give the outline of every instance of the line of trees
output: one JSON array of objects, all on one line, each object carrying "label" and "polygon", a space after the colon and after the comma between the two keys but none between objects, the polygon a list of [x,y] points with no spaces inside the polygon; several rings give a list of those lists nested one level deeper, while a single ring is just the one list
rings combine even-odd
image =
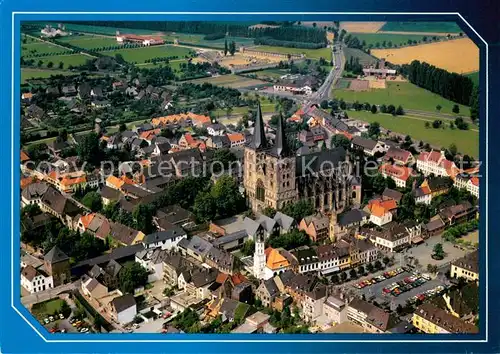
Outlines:
[{"label": "line of trees", "polygon": [[249,28],[247,24],[233,23],[190,21],[154,21],[150,22],[134,21],[120,21],[112,22],[86,21],[77,23],[80,24],[95,26],[102,26],[119,28],[142,29],[165,32],[173,32],[203,34],[209,35],[210,34],[228,33],[232,36],[236,36],[252,38],[267,37],[279,40],[298,42],[322,43],[327,44],[326,32],[322,29],[297,26],[290,26],[259,28]]},{"label": "line of trees", "polygon": [[456,73],[451,73],[443,69],[438,68],[425,62],[414,60],[408,65],[401,66],[401,72],[410,82],[450,100],[463,105],[471,105],[473,98],[473,93],[477,92],[471,79]]},{"label": "line of trees", "polygon": [[221,39],[225,37],[225,33],[223,32],[219,32],[221,33],[213,33],[205,35],[203,39],[206,40],[216,40]]},{"label": "line of trees", "polygon": [[277,40],[272,38],[264,37],[254,39],[254,44],[259,45],[280,46],[284,47],[297,48],[312,49],[316,49],[325,47],[324,43],[299,42]]}]

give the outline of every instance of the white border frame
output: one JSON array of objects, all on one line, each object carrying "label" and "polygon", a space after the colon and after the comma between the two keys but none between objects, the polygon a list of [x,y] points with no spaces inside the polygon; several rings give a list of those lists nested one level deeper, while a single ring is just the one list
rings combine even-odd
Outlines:
[{"label": "white border frame", "polygon": [[[478,343],[488,343],[488,294],[486,290],[485,313],[485,324],[486,334],[485,339],[475,340],[439,340],[437,336],[435,340],[339,340],[329,339],[307,340],[303,339],[291,340],[263,340],[259,339],[253,340],[230,340],[217,339],[209,340],[189,340],[181,339],[149,340],[145,339],[129,340],[47,340],[37,329],[14,305],[14,190],[15,186],[14,179],[14,139],[15,135],[14,126],[14,94],[15,90],[14,73],[14,41],[15,15],[76,15],[81,14],[104,15],[222,15],[342,15],[449,15],[458,16],[476,35],[484,43],[486,51],[485,63],[486,77],[485,83],[486,87],[485,113],[486,119],[485,125],[486,139],[486,148],[488,144],[488,124],[489,108],[488,104],[489,74],[488,60],[489,50],[488,44],[460,13],[456,12],[63,12],[13,12],[11,19],[12,23],[11,72],[12,81],[11,112],[11,143],[12,163],[11,186],[11,244],[11,306],[46,343],[83,342],[101,342],[105,343],[114,342],[126,343],[145,342],[159,343],[168,342],[187,342],[192,343],[207,342],[321,342],[355,343],[360,342],[393,343],[435,343],[439,342]],[[486,236],[485,245],[486,264],[485,269],[485,288],[488,289],[488,205],[486,202],[486,209],[484,215],[484,224]],[[486,192],[484,197],[487,201],[488,193],[488,149],[486,149],[485,160],[486,179],[483,183]]]}]

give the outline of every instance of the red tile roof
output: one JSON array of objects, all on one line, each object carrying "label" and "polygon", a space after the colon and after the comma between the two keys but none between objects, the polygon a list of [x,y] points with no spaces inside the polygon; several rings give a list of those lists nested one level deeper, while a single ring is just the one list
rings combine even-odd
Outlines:
[{"label": "red tile roof", "polygon": [[412,169],[404,166],[400,166],[388,164],[385,164],[380,167],[380,171],[393,178],[399,179],[400,180],[407,181],[409,177],[410,177],[415,174],[414,173]]}]

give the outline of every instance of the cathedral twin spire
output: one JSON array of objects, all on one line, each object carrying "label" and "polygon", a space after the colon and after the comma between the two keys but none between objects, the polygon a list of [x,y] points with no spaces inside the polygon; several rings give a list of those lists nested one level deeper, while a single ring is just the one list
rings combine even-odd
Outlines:
[{"label": "cathedral twin spire", "polygon": [[[270,146],[268,142],[265,134],[264,125],[261,108],[260,102],[258,102],[258,106],[257,113],[255,121],[253,138],[252,145],[254,149],[264,150],[270,148]],[[281,114],[278,120],[278,125],[276,133],[275,143],[271,150],[273,154],[279,157],[284,157],[290,154],[289,148],[286,139],[284,128],[283,118]]]}]

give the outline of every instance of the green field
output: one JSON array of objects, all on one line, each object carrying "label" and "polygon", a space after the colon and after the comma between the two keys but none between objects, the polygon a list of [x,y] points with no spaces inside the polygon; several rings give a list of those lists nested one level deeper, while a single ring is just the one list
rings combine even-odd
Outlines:
[{"label": "green field", "polygon": [[[402,46],[408,45],[408,40],[417,41],[423,41],[424,35],[397,34],[379,33],[352,33],[352,35],[358,38],[361,42],[365,41],[367,46],[379,47],[383,47],[383,42],[386,41],[386,48],[389,47]],[[430,39],[431,36],[426,36]],[[389,42],[391,45],[389,46]]]},{"label": "green field", "polygon": [[121,54],[125,61],[135,63],[144,63],[145,60],[162,57],[166,57],[177,56],[180,58],[193,54],[192,50],[184,47],[180,47],[168,45],[164,45],[160,46],[156,46],[136,48],[126,49],[122,49],[107,51],[102,52],[102,54],[114,57],[117,54]]},{"label": "green field", "polygon": [[52,70],[47,69],[45,70],[25,68],[21,68],[21,83],[25,83],[27,80],[35,78],[49,78],[50,76],[57,75],[75,75],[76,73],[70,71]]},{"label": "green field", "polygon": [[205,40],[204,37],[206,35],[198,34],[175,33],[171,33],[163,36],[166,41],[172,42],[176,39],[183,43],[187,44],[191,44],[194,46],[199,45],[204,46],[208,46],[223,49],[224,47],[225,39],[229,43],[232,41],[234,41],[237,47],[242,46],[251,46],[254,44],[254,40],[251,38],[237,37],[233,37],[229,36],[224,38],[213,40]]},{"label": "green field", "polygon": [[73,36],[63,37],[58,40],[69,44],[78,47],[85,49],[92,49],[113,46],[119,45],[118,44],[115,38],[99,36],[97,35],[83,35],[81,36]]},{"label": "green field", "polygon": [[36,54],[49,54],[47,53],[56,54],[70,50],[66,48],[44,42],[38,41],[33,41],[26,44],[21,44],[21,56],[27,57]]},{"label": "green field", "polygon": [[86,55],[78,54],[73,54],[69,55],[63,55],[49,56],[38,58],[34,58],[36,66],[39,60],[43,61],[42,67],[47,68],[47,63],[52,62],[54,67],[52,68],[57,69],[60,62],[64,62],[64,69],[66,69],[70,66],[79,66],[85,64],[87,60],[94,59]]},{"label": "green field", "polygon": [[[367,102],[371,104],[386,105],[392,104],[396,106],[401,105],[406,109],[411,109],[423,111],[435,112],[437,104],[441,106],[441,112],[451,114],[454,102],[445,99],[438,95],[407,82],[387,82],[387,89],[371,89],[367,91],[361,91],[359,92],[347,90],[339,90],[335,89],[333,93],[335,98],[339,99],[343,99],[347,102],[353,102],[358,101],[362,103]],[[459,104],[461,113],[469,112],[469,108]]]},{"label": "green field", "polygon": [[425,124],[428,120],[419,117],[407,116],[395,116],[379,113],[375,114],[365,111],[348,111],[349,118],[357,119],[371,123],[374,122],[379,122],[382,127],[395,132],[411,136],[414,141],[422,141],[436,147],[442,147],[447,148],[452,144],[456,145],[459,152],[477,157],[479,152],[479,132],[472,130],[465,131],[456,129],[452,130],[447,127],[444,129],[425,128]]},{"label": "green field", "polygon": [[244,88],[249,88],[269,86],[272,84],[256,79],[254,79],[232,74],[227,75],[223,75],[216,77],[211,77],[192,80],[187,81],[194,84],[200,85],[204,83],[209,83],[213,85],[228,87],[237,89]]},{"label": "green field", "polygon": [[388,22],[379,30],[384,31],[424,32],[445,33],[458,33],[463,31],[460,28],[456,23],[452,22]]},{"label": "green field", "polygon": [[480,83],[480,79],[479,72],[474,72],[472,73],[464,75],[468,77],[473,81],[473,82],[475,85],[479,85]]},{"label": "green field", "polygon": [[254,72],[248,73],[248,75],[256,75],[258,79],[265,80],[281,79],[279,78],[289,73],[289,72],[290,71],[282,69],[272,68],[270,69],[266,69]]},{"label": "green field", "polygon": [[47,317],[56,313],[60,313],[64,300],[58,299],[52,299],[54,300],[50,300],[40,303],[34,304],[31,311],[39,320],[41,320]]},{"label": "green field", "polygon": [[[159,32],[157,31],[146,30],[138,29],[133,29],[113,27],[84,25],[78,24],[63,23],[67,31],[93,33],[109,35],[115,36],[117,29],[122,33],[137,34],[151,34]],[[49,23],[53,27],[57,27],[58,23],[54,22],[53,23],[47,22],[35,22],[42,27]]]},{"label": "green field", "polygon": [[346,59],[346,62],[349,62],[351,57],[355,58],[359,58],[360,64],[363,65],[375,65],[378,60],[363,51],[359,49],[351,48],[345,48],[344,51]]},{"label": "green field", "polygon": [[305,54],[307,58],[314,59],[319,59],[322,57],[329,61],[332,59],[332,52],[331,48],[310,49],[296,48],[281,47],[277,46],[271,46],[261,45],[252,48],[254,49],[267,52],[273,52],[287,54]]}]

